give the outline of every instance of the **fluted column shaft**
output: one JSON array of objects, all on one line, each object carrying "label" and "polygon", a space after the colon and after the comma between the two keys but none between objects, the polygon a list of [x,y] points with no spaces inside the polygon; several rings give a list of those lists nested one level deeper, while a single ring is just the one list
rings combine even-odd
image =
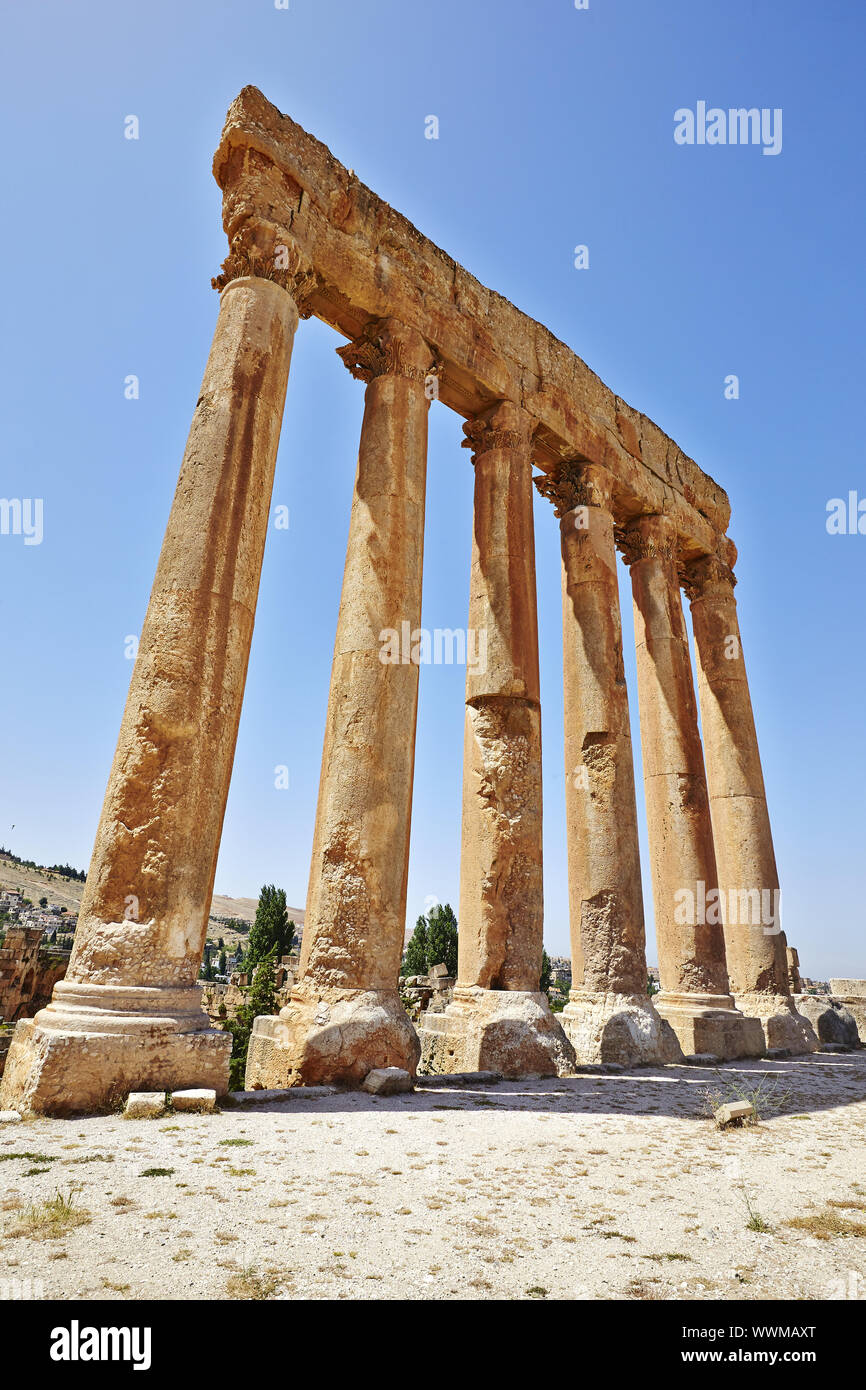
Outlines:
[{"label": "fluted column shaft", "polygon": [[189,987],[198,978],[248,663],[297,310],[288,292],[267,279],[247,277],[231,281],[221,294],[218,322],[184,457],[144,624],[83,898],[67,981]]},{"label": "fluted column shaft", "polygon": [[735,996],[757,993],[779,996],[789,995],[786,943],[778,918],[778,876],[754,719],[739,630],[732,569],[716,557],[705,557],[686,568],[686,587],[690,597],[697,658],[697,675],[707,779],[720,887],[726,906],[725,936],[729,977]]},{"label": "fluted column shaft", "polygon": [[291,352],[299,312],[288,290],[269,279],[244,275],[226,285],[152,589],[86,883],[69,971],[55,988],[52,1003],[24,1027],[11,1051],[3,1086],[10,1102],[28,1109],[64,1112],[97,1107],[133,1089],[206,1084],[225,1090],[230,1038],[210,1030],[196,983],[203,949],[247,669]]},{"label": "fluted column shaft", "polygon": [[584,468],[574,486],[573,509],[563,512],[560,522],[562,570],[566,810],[573,989],[644,996],[647,982],[644,924],[632,749],[623,657],[614,527],[607,476],[602,469]]},{"label": "fluted column shaft", "polygon": [[339,351],[342,358],[367,386],[331,682],[300,971],[301,985],[396,991],[404,940],[419,670],[405,639],[420,625],[421,610],[428,416],[425,378],[432,364],[431,350],[416,331],[389,319],[369,336]]},{"label": "fluted column shaft", "polygon": [[475,466],[474,516],[468,625],[484,658],[467,668],[459,930],[458,984],[500,990],[538,990],[543,944],[541,749],[530,418],[514,404],[504,401],[464,427]]},{"label": "fluted column shaft", "polygon": [[700,912],[676,911],[687,904],[680,894],[690,892],[697,896],[717,890],[717,873],[690,658],[676,565],[676,533],[666,516],[642,516],[628,529],[624,547],[633,587],[640,723],[660,976],[663,992],[729,996],[722,921],[676,920],[684,916],[707,916]]}]

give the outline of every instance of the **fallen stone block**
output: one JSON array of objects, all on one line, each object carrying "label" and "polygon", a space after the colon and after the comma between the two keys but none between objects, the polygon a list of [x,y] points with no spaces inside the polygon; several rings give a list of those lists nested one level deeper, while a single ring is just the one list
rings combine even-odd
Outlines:
[{"label": "fallen stone block", "polygon": [[393,1067],[375,1069],[369,1072],[362,1083],[362,1090],[370,1094],[384,1096],[407,1092],[413,1090],[413,1080],[409,1072],[401,1068]]},{"label": "fallen stone block", "polygon": [[797,1011],[805,1016],[812,1024],[821,1044],[844,1044],[852,1048],[859,1046],[859,1036],[857,1022],[851,1011],[835,1000],[825,996],[797,995],[795,999]]},{"label": "fallen stone block", "polygon": [[186,1089],[170,1093],[173,1109],[179,1112],[188,1112],[209,1113],[214,1111],[216,1104],[216,1091],[212,1089]]},{"label": "fallen stone block", "polygon": [[503,1079],[502,1073],[494,1071],[442,1073],[417,1077],[417,1082],[426,1089],[431,1088],[449,1088],[457,1086],[471,1088],[499,1084]]},{"label": "fallen stone block", "polygon": [[706,1066],[715,1066],[720,1065],[722,1059],[718,1055],[710,1053],[696,1053],[686,1055],[683,1060],[687,1065]]},{"label": "fallen stone block", "polygon": [[0,1112],[0,1124],[5,1123],[9,1123],[20,1122],[22,1118],[21,1114],[14,1110],[4,1110]]},{"label": "fallen stone block", "polygon": [[321,1098],[337,1094],[339,1090],[337,1086],[324,1085],[291,1087],[280,1089],[270,1089],[264,1088],[231,1092],[222,1102],[223,1107],[247,1107],[279,1102]]},{"label": "fallen stone block", "polygon": [[714,1112],[716,1123],[721,1128],[733,1124],[742,1124],[756,1118],[754,1106],[746,1101],[726,1103],[720,1106]]},{"label": "fallen stone block", "polygon": [[766,1056],[769,1060],[783,1060],[792,1057],[791,1049],[784,1047],[772,1047],[767,1050]]},{"label": "fallen stone block", "polygon": [[166,1109],[165,1092],[134,1092],[129,1094],[124,1109],[124,1118],[132,1119],[139,1118],[154,1118],[163,1115]]}]

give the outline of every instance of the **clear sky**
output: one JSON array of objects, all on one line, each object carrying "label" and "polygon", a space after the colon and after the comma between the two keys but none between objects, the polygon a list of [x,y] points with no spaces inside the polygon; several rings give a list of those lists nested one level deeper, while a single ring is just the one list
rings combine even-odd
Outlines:
[{"label": "clear sky", "polygon": [[[595,0],[583,11],[570,0],[314,0],[162,0],[2,3],[3,174],[2,497],[43,499],[42,544],[1,534],[0,841],[27,858],[87,865],[131,671],[124,641],[140,627],[218,307],[210,282],[227,250],[210,163],[229,102],[252,82],[451,255],[570,345],[617,393],[652,417],[730,493],[739,559],[737,596],[783,889],[782,922],[808,976],[866,975],[861,884],[865,754],[863,596],[866,535],[828,535],[827,501],[866,491],[863,436],[864,64],[866,13],[858,0]],[[295,345],[273,502],[290,507],[290,529],[269,533],[246,696],[216,884],[218,892],[252,896],[271,879],[304,904],[329,677],[363,395],[333,352],[342,339],[314,319],[301,325]],[[422,667],[409,898],[410,919],[433,897],[458,903],[464,671],[455,667]],[[549,503],[536,499],[544,754],[546,946],[567,952],[558,529]],[[466,626],[473,473],[456,414],[432,406],[423,625]],[[675,110],[714,107],[782,108],[782,149],[674,143]],[[635,750],[639,751],[630,599],[624,570],[623,615]],[[275,765],[289,766],[290,790],[274,788]],[[123,398],[127,374],[140,377],[140,399]],[[574,269],[575,245],[589,246],[589,268]],[[140,139],[123,138],[126,116],[139,117]],[[425,139],[426,116],[439,116],[439,140]],[[739,400],[725,399],[725,377],[739,377]],[[652,915],[643,837],[645,900]]]}]

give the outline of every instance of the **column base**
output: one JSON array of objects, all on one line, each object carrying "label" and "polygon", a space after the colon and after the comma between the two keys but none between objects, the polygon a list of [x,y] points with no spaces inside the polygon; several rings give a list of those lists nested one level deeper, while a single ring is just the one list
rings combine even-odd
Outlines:
[{"label": "column base", "polygon": [[679,1042],[670,1024],[660,1017],[646,995],[607,993],[573,988],[564,1009],[558,1017],[565,1035],[573,1047],[579,1064],[613,1063],[628,1067],[682,1061],[683,1055]]},{"label": "column base", "polygon": [[758,1018],[747,1018],[735,1008],[731,995],[720,996],[662,991],[654,997],[654,1005],[660,1017],[670,1024],[685,1055],[710,1054],[725,1060],[762,1056],[766,1049],[763,1029]]},{"label": "column base", "polygon": [[754,1018],[760,1021],[767,1049],[785,1049],[793,1055],[802,1055],[814,1052],[818,1047],[818,1041],[811,1023],[805,1016],[797,1012],[792,1000],[787,996],[756,993],[746,993],[735,996],[736,1007],[748,1018]]},{"label": "column base", "polygon": [[130,1091],[208,1088],[224,1095],[228,1089],[231,1036],[213,1028],[201,1007],[201,988],[164,988],[80,984],[64,980],[56,983],[51,1003],[34,1017],[17,1023],[0,1086],[0,1109],[15,1109],[21,1113],[61,1115],[113,1109]]},{"label": "column base", "polygon": [[357,1087],[371,1070],[397,1066],[415,1075],[420,1051],[418,1037],[403,1007],[397,990],[372,990],[304,987],[303,982],[291,992],[289,1001],[278,1016],[260,1016],[255,1022],[249,1045],[245,1081],[245,1089],[281,1089],[303,1085],[338,1084]]},{"label": "column base", "polygon": [[575,1069],[574,1051],[555,1015],[551,1013],[546,995],[540,992],[493,990],[457,985],[452,1003],[440,1014],[425,1014],[420,1022],[421,1058],[420,1070],[427,1075],[458,1072],[496,1071],[513,1078],[530,1075],[551,1076],[568,1074]]}]

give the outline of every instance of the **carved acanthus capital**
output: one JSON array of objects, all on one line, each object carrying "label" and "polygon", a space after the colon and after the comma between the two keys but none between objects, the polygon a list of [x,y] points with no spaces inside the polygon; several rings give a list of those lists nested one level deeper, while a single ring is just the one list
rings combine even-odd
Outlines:
[{"label": "carved acanthus capital", "polygon": [[461,446],[471,450],[473,464],[485,453],[499,449],[519,450],[529,452],[531,439],[530,421],[528,415],[519,407],[508,401],[503,401],[480,415],[463,423],[464,439]]},{"label": "carved acanthus capital", "polygon": [[624,526],[615,528],[615,537],[617,545],[627,566],[646,559],[660,558],[666,561],[675,561],[677,552],[677,538],[675,526],[667,517],[661,514],[641,516]]},{"label": "carved acanthus capital", "polygon": [[534,478],[534,483],[539,493],[553,503],[556,517],[562,518],[579,507],[595,507],[610,511],[611,501],[610,476],[605,469],[591,464],[582,456],[576,459],[559,461],[549,471]]},{"label": "carved acanthus capital", "polygon": [[732,568],[719,557],[715,555],[704,555],[680,567],[680,581],[691,603],[704,596],[708,589],[720,587],[732,591],[737,581]]},{"label": "carved acanthus capital", "polygon": [[361,336],[335,350],[353,377],[368,383],[380,376],[392,375],[421,383],[438,374],[439,366],[430,347],[416,330],[393,319],[372,322]]},{"label": "carved acanthus capital", "polygon": [[268,279],[278,284],[292,296],[301,318],[309,318],[313,311],[308,302],[321,283],[311,264],[294,240],[282,234],[279,229],[265,223],[254,224],[250,222],[245,224],[232,240],[229,252],[222,264],[221,274],[211,279],[212,288],[222,291],[233,280],[247,276]]}]

